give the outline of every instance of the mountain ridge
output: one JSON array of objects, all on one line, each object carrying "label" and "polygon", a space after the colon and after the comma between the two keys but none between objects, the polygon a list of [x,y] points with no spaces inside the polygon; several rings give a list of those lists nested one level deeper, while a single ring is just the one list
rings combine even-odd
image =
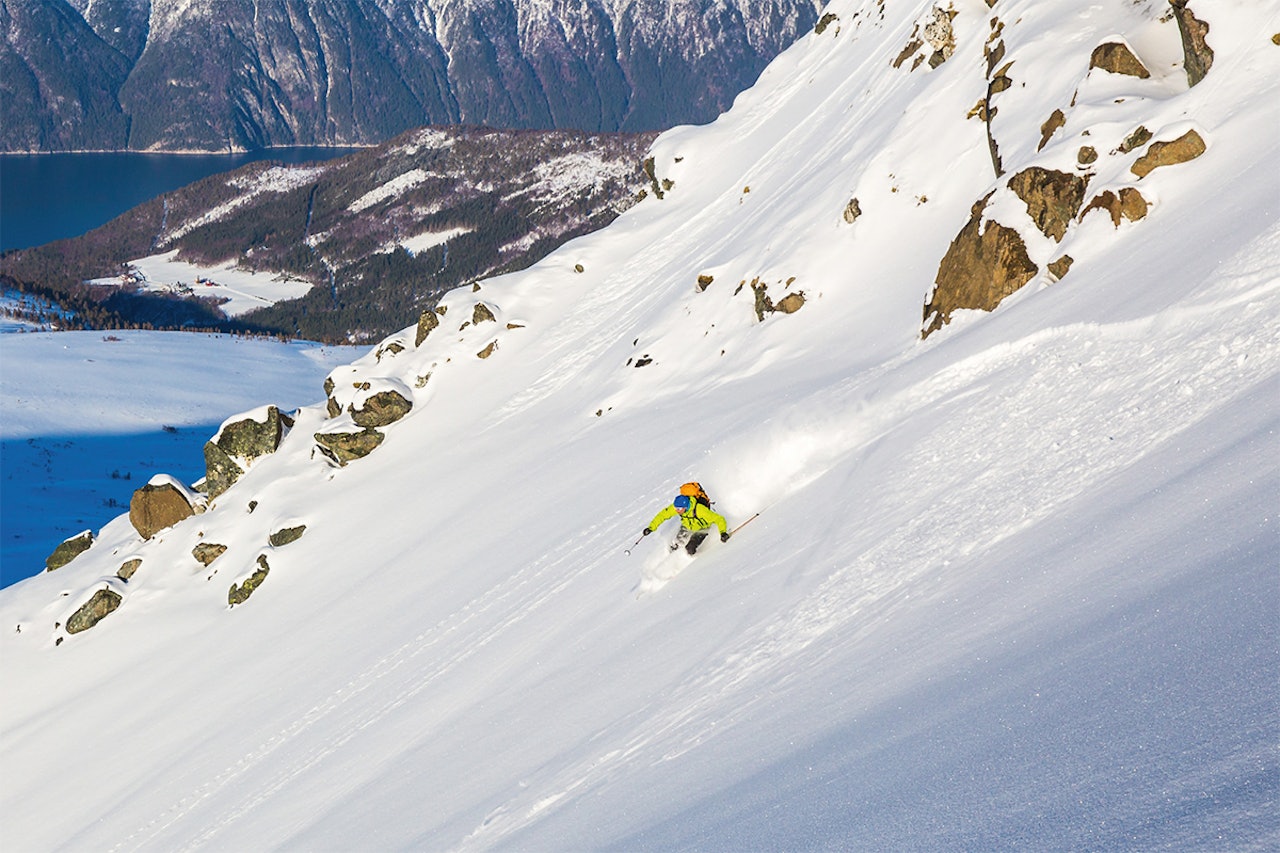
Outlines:
[{"label": "mountain ridge", "polygon": [[510,4],[423,0],[350,0],[318,4],[276,0],[143,0],[120,4],[0,1],[0,68],[6,69],[0,147],[7,151],[96,150],[177,151],[236,151],[284,145],[356,145],[380,143],[409,128],[435,124],[480,124],[494,127],[643,132],[715,118],[757,75],[769,59],[817,21],[818,0],[732,1],[699,12],[698,4],[657,0],[609,4],[598,0],[523,0]]}]

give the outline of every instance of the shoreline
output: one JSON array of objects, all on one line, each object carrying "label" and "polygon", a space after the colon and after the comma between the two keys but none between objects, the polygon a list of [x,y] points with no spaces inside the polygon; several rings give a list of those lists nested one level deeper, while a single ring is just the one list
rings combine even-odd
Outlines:
[{"label": "shoreline", "polygon": [[277,151],[289,151],[301,149],[347,149],[355,151],[378,147],[376,143],[363,143],[361,144],[304,144],[246,149],[239,148],[214,150],[182,149],[171,150],[167,149],[94,149],[32,150],[0,151],[0,156],[27,156],[99,154],[127,154],[173,156],[222,156],[231,157]]}]

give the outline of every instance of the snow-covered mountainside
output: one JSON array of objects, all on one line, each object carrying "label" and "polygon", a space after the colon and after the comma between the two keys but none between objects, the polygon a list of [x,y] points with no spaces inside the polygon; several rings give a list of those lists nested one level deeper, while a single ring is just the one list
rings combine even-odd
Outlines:
[{"label": "snow-covered mountainside", "polygon": [[502,0],[39,0],[0,0],[0,150],[106,149],[219,151],[288,145],[380,143],[405,130],[431,124],[461,123],[513,128],[649,131],[684,123],[710,121],[755,80],[769,60],[817,21],[817,0]]},{"label": "snow-covered mountainside", "polygon": [[[950,5],[840,0],[716,123],[664,133],[652,148],[652,194],[602,231],[570,242],[532,268],[462,288],[325,382],[323,402],[287,412],[268,405],[228,418],[207,446],[204,487],[157,477],[67,565],[0,592],[2,810],[7,845],[19,849],[631,849],[1270,849],[1280,844],[1279,600],[1280,198],[1280,14],[1255,3],[1131,2],[1083,7],[1069,0],[958,0]],[[685,479],[701,481],[737,533],[690,558],[666,551],[673,525],[640,535]]]},{"label": "snow-covered mountainside", "polygon": [[[195,480],[204,469],[201,447],[228,412],[255,406],[264,398],[296,406],[314,398],[316,384],[334,367],[358,355],[358,348],[224,336],[130,331],[35,333],[35,322],[0,319],[0,489],[0,585],[8,585],[45,570],[51,543],[100,526],[128,506],[130,492],[160,472]],[[5,299],[0,305],[21,304],[28,312],[34,303]],[[53,308],[45,308],[44,316],[59,319]]]}]

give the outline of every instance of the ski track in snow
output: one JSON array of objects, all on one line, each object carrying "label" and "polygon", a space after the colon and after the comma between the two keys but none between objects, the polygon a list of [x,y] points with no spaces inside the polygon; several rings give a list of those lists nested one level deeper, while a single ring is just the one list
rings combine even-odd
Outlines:
[{"label": "ski track in snow", "polygon": [[[144,849],[154,842],[163,849],[196,850],[211,842],[220,831],[233,824],[352,740],[540,611],[596,565],[582,558],[584,551],[596,549],[585,543],[593,532],[612,534],[625,513],[620,509],[584,531],[584,540],[565,544],[505,580],[446,619],[392,651],[289,725],[246,753],[237,761],[110,848],[111,852]],[[221,816],[179,846],[163,834],[231,786],[237,790],[236,805],[218,810]],[[322,724],[332,731],[319,750],[304,744],[305,756],[282,756],[288,746],[313,727]],[[451,641],[456,640],[455,648],[421,669],[407,666],[413,660]],[[270,770],[266,780],[246,783],[246,777],[270,759]],[[391,700],[376,700],[373,708],[358,701],[376,685],[379,697],[392,693]],[[480,636],[467,635],[465,630],[475,622],[485,629]],[[390,688],[385,680],[399,671],[401,682]],[[578,567],[565,572],[565,565]]]},{"label": "ski track in snow", "polygon": [[[815,641],[832,631],[857,624],[868,612],[882,616],[897,597],[928,594],[932,577],[952,560],[987,548],[1052,515],[1055,510],[1251,386],[1280,372],[1280,330],[1266,321],[1280,310],[1280,279],[1243,286],[1237,295],[1124,323],[1050,329],[988,349],[923,379],[895,396],[870,402],[860,397],[862,382],[851,383],[840,408],[829,406],[821,431],[802,436],[807,451],[791,457],[784,479],[805,470],[820,472],[793,484],[792,492],[825,475],[847,480],[883,434],[915,433],[914,450],[905,456],[908,469],[933,472],[925,487],[885,485],[862,527],[881,531],[890,518],[911,518],[845,566],[830,562],[839,545],[816,547],[803,559],[828,575],[807,596],[773,619],[748,629],[717,663],[672,688],[667,695],[611,726],[597,752],[558,771],[531,792],[490,812],[458,849],[486,849],[634,761],[653,765],[675,759],[728,729],[717,710],[731,705],[746,712],[761,699],[754,685],[784,679]],[[598,542],[629,521],[619,509],[467,605],[393,651],[112,848],[116,851],[173,845],[164,833],[225,791],[236,790],[235,805],[218,808],[218,817],[176,849],[197,850],[355,738],[540,612],[597,567]],[[986,472],[998,458],[1040,459],[1041,468],[1027,472],[1027,491],[994,490]],[[691,562],[665,552],[642,570],[641,593],[651,598]],[[1108,393],[1110,374],[1143,363],[1150,407]],[[1020,427],[1043,419],[1045,407],[1053,407],[1060,431],[1037,436]],[[993,404],[994,379],[1008,370],[1028,373]],[[929,535],[933,529],[968,529],[961,552],[949,538]],[[1086,427],[1109,419],[1112,435],[1090,435]],[[420,655],[443,651],[424,666],[411,665]],[[315,726],[324,726],[326,736],[299,739]],[[948,470],[940,462],[965,457],[968,462]],[[1227,308],[1232,321],[1224,333],[1220,320]],[[496,629],[468,635],[468,628],[490,626]],[[253,775],[261,767],[271,768],[263,779]],[[1052,493],[1035,487],[1051,480]],[[288,752],[294,742],[305,755]]]},{"label": "ski track in snow", "polygon": [[[840,554],[837,545],[818,547],[805,560],[823,565],[828,577],[791,609],[749,631],[715,664],[675,688],[659,707],[644,707],[612,730],[626,735],[555,774],[532,803],[519,800],[494,809],[458,849],[487,849],[631,762],[659,763],[672,760],[727,730],[718,708],[748,709],[763,700],[754,685],[785,681],[801,655],[819,638],[875,612],[881,619],[895,597],[928,595],[932,576],[958,557],[985,550],[1046,518],[1121,467],[1129,465],[1247,389],[1280,373],[1280,329],[1268,321],[1280,310],[1280,279],[1265,280],[1232,296],[1154,318],[1107,325],[1051,329],[982,352],[853,417],[814,445],[814,456],[849,457],[868,447],[866,439],[851,447],[844,439],[861,431],[857,421],[874,420],[882,429],[910,429],[913,418],[926,417],[933,429],[959,427],[940,445],[922,435],[905,467],[941,473],[922,491],[920,482],[878,496],[876,511],[864,526],[883,531],[882,520],[912,518],[849,565],[832,565],[823,553]],[[1026,492],[995,489],[985,471],[1001,458],[1042,459],[1044,467],[1028,474]],[[1126,382],[1109,384],[1108,377],[1141,362],[1154,405],[1148,408],[1107,391],[1132,387]],[[1002,385],[1010,391],[996,404],[984,393],[993,375],[1028,365],[1033,369],[1024,382]],[[1038,422],[1046,407],[1054,407],[1063,430],[1039,437],[1019,427]],[[940,471],[941,460],[985,444],[981,451],[950,473]],[[950,539],[929,534],[937,529],[969,530],[958,556]],[[1085,427],[1108,419],[1114,434],[1091,437]],[[657,576],[644,593],[654,593],[677,575]],[[1063,448],[1054,436],[1077,437],[1075,445]],[[949,400],[942,410],[954,413],[938,425],[939,402]],[[796,459],[797,468],[813,467],[819,459]],[[1227,308],[1232,319],[1224,333],[1220,319]],[[827,471],[850,476],[827,460]],[[1044,482],[1055,483],[1049,492],[1035,486]],[[1044,499],[1028,507],[1027,495]]]}]

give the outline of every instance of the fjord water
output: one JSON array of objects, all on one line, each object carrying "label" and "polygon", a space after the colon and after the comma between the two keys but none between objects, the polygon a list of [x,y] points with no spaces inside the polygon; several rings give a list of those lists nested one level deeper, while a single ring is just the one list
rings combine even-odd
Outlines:
[{"label": "fjord water", "polygon": [[359,149],[324,147],[298,147],[269,149],[231,154],[202,155],[113,152],[33,154],[0,154],[0,251],[37,246],[55,240],[78,236],[107,222],[136,205],[200,179],[264,159],[292,164],[326,160],[345,155]]}]

